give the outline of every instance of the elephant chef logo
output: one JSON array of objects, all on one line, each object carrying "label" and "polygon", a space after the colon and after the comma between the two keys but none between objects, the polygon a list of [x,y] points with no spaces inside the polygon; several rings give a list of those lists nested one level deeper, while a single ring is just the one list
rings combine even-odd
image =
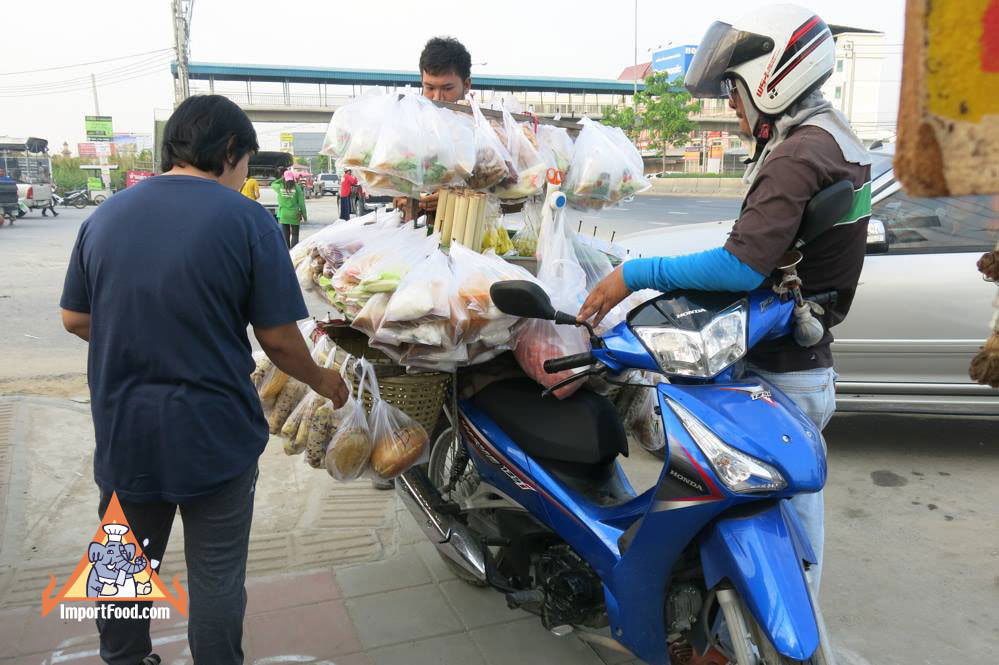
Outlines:
[{"label": "elephant chef logo", "polygon": [[50,582],[42,596],[42,616],[47,615],[58,603],[70,601],[92,602],[101,600],[116,601],[158,601],[168,603],[183,615],[187,616],[187,593],[179,584],[179,574],[173,577],[173,595],[155,572],[159,562],[147,559],[128,524],[116,495],[113,494],[103,519],[80,561],[59,593],[53,597],[52,593],[57,584],[55,576],[50,575]]}]

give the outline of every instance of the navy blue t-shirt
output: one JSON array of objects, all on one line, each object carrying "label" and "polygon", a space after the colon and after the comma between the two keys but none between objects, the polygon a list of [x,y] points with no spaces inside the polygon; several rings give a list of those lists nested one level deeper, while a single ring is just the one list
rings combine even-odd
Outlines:
[{"label": "navy blue t-shirt", "polygon": [[196,177],[158,175],[110,197],[82,224],[68,267],[60,307],[91,315],[88,373],[96,438],[94,468],[96,484],[128,501],[163,500],[178,503],[212,492],[256,462],[268,439],[268,427],[250,377],[254,366],[246,326],[273,327],[309,316],[281,232],[274,218],[255,202],[214,181]]}]

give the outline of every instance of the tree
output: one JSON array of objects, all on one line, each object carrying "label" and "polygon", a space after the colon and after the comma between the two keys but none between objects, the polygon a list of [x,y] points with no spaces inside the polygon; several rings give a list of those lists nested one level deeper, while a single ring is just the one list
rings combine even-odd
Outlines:
[{"label": "tree", "polygon": [[701,110],[700,102],[692,102],[692,96],[684,89],[682,79],[670,80],[667,72],[656,72],[647,77],[644,89],[638,93],[636,101],[640,111],[641,127],[648,131],[650,141],[661,153],[664,172],[666,168],[666,154],[668,147],[685,138],[696,128],[696,124],[689,119],[690,114]]},{"label": "tree", "polygon": [[633,107],[628,106],[619,108],[611,107],[605,109],[601,122],[606,125],[620,128],[633,142],[637,141],[642,129],[642,117],[638,115]]}]

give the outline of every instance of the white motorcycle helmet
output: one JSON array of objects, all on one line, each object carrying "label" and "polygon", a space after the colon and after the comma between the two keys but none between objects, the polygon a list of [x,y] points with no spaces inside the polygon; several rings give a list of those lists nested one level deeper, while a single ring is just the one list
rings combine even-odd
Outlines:
[{"label": "white motorcycle helmet", "polygon": [[826,23],[812,11],[796,5],[781,4],[769,6],[751,13],[730,24],[716,21],[709,27],[692,60],[685,78],[685,86],[694,98],[726,98],[734,89],[740,95],[752,131],[757,140],[765,142],[769,137],[773,119],[797,101],[814,91],[832,74],[835,60],[835,46],[832,33]]}]

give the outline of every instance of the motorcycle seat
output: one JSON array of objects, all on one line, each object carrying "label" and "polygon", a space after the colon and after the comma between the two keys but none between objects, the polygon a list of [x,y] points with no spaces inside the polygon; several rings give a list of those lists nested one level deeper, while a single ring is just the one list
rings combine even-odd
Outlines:
[{"label": "motorcycle seat", "polygon": [[472,400],[474,405],[485,412],[522,450],[535,459],[590,465],[604,465],[614,460],[618,454],[628,455],[627,437],[617,412],[610,400],[584,388],[562,401],[552,396],[541,398],[542,388],[530,378],[514,378],[496,382],[481,390]]}]

